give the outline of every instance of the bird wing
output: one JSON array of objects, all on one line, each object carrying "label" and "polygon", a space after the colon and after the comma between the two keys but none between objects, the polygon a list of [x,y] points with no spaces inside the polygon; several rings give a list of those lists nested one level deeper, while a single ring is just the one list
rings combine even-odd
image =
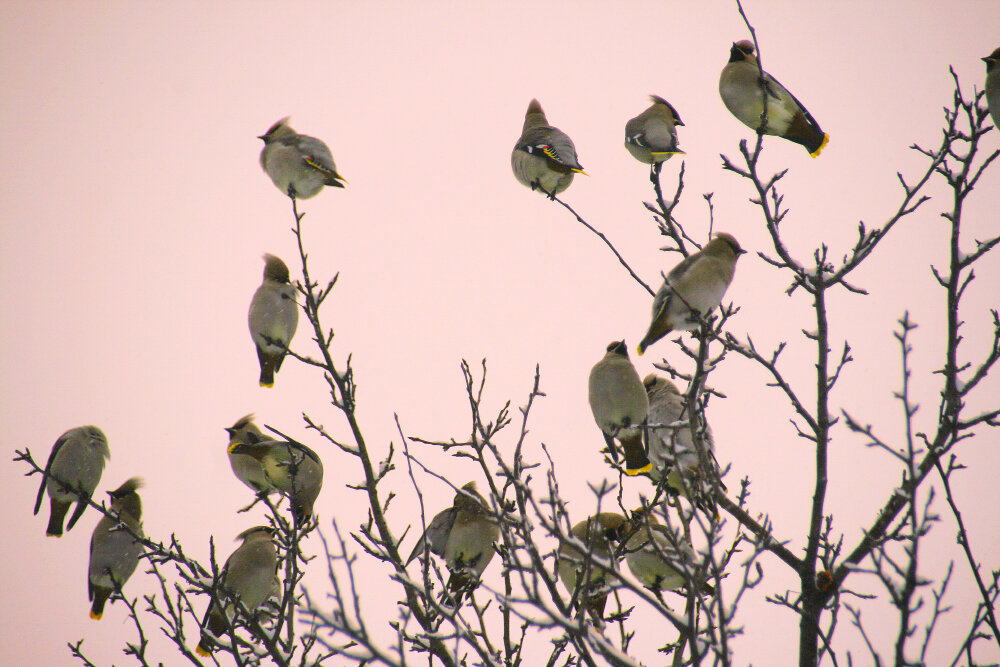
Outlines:
[{"label": "bird wing", "polygon": [[533,155],[545,158],[559,166],[572,170],[582,170],[582,166],[578,162],[573,142],[567,135],[556,128],[549,126],[533,127],[523,134],[516,148]]},{"label": "bird wing", "polygon": [[34,514],[37,515],[41,505],[49,473],[55,458],[58,452],[68,439],[68,435],[63,433],[54,444],[44,469],[44,472],[34,507]]},{"label": "bird wing", "polygon": [[786,88],[779,82],[770,75],[765,73],[765,88],[770,96],[780,101],[791,101],[802,113],[809,125],[819,130],[820,127],[817,121],[811,115],[802,103]]},{"label": "bird wing", "polygon": [[645,120],[638,132],[626,137],[626,142],[648,149],[654,153],[664,153],[676,151],[677,138],[673,129],[660,118],[650,118]]},{"label": "bird wing", "polygon": [[436,515],[426,529],[407,559],[406,563],[408,564],[427,547],[433,553],[441,557],[445,557],[445,550],[448,538],[458,512],[457,508],[452,507],[444,510]]},{"label": "bird wing", "polygon": [[303,157],[305,161],[309,166],[326,175],[332,177],[338,175],[335,168],[332,154],[326,144],[315,138],[305,135],[298,135],[296,138],[296,147]]}]

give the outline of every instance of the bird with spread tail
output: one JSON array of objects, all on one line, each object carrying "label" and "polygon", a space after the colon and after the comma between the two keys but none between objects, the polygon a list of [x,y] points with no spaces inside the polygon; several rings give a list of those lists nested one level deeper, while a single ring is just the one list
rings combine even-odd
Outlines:
[{"label": "bird with spread tail", "polygon": [[257,351],[260,368],[259,385],[270,389],[274,384],[274,374],[279,371],[298,324],[298,310],[295,287],[291,284],[289,271],[282,259],[266,253],[263,257],[265,264],[262,282],[253,295],[248,314],[248,326]]},{"label": "bird with spread tail", "polygon": [[764,90],[767,95],[766,124],[762,133],[781,137],[804,147],[812,157],[817,157],[828,142],[829,137],[820,127],[817,121],[791,93],[765,71],[762,75],[755,54],[754,44],[746,39],[732,44],[728,62],[722,70],[719,83],[719,92],[726,107],[739,121],[757,132],[761,126],[761,117],[764,111]]},{"label": "bird with spread tail", "polygon": [[97,426],[87,425],[68,430],[60,436],[54,444],[45,467],[34,508],[34,515],[38,514],[46,488],[50,499],[50,517],[46,532],[47,536],[61,537],[63,533],[63,522],[71,504],[77,501],[77,505],[66,527],[66,531],[71,530],[88,506],[88,502],[99,484],[105,464],[105,460],[110,458],[110,451],[106,435]]},{"label": "bird with spread tail", "polygon": [[267,526],[256,526],[243,532],[237,538],[243,542],[228,558],[221,572],[216,595],[224,604],[224,609],[220,609],[214,601],[210,603],[202,624],[201,639],[195,651],[203,657],[208,657],[215,648],[216,640],[226,634],[237,609],[236,602],[252,614],[266,603],[268,599],[280,594],[280,583],[276,576],[278,562],[276,549],[273,539],[273,529]]},{"label": "bird with spread tail", "polygon": [[693,330],[697,328],[702,318],[719,305],[733,278],[737,259],[745,252],[734,237],[728,233],[720,232],[698,252],[691,254],[670,271],[655,296],[652,308],[652,321],[637,350],[641,356],[648,347],[674,330]]},{"label": "bird with spread tail", "polygon": [[586,174],[578,161],[575,147],[570,137],[558,129],[549,125],[544,112],[537,99],[532,99],[526,112],[522,133],[512,152],[511,161],[513,172],[518,181],[533,190],[539,189],[551,199],[569,187],[576,173]]},{"label": "bird with spread tail", "polygon": [[676,127],[684,125],[674,107],[661,97],[651,94],[652,105],[637,116],[629,120],[625,127],[625,148],[635,159],[645,164],[658,165],[677,154],[685,154],[679,148]]},{"label": "bird with spread tail", "polygon": [[558,549],[556,569],[560,580],[573,598],[579,601],[577,608],[588,613],[598,628],[604,627],[604,611],[608,595],[612,587],[607,570],[616,570],[620,557],[617,553],[622,542],[631,531],[631,524],[625,516],[614,512],[602,512],[577,523],[571,529],[571,537],[583,544],[583,549],[569,540],[562,541]]},{"label": "bird with spread tail", "polygon": [[478,492],[474,481],[470,481],[456,493],[452,506],[438,513],[432,520],[408,557],[407,564],[427,550],[444,559],[450,572],[444,602],[452,607],[460,604],[463,593],[470,592],[476,587],[483,572],[493,557],[495,550],[494,544],[499,536],[499,526],[487,502]]},{"label": "bird with spread tail", "polygon": [[106,602],[113,592],[120,591],[135,570],[143,551],[143,545],[135,537],[144,537],[141,521],[142,505],[137,490],[144,484],[140,478],[135,477],[128,480],[115,490],[107,492],[111,496],[110,516],[102,516],[95,528],[91,537],[88,582],[88,595],[92,603],[89,617],[97,621],[102,618]]},{"label": "bird with spread tail", "polygon": [[612,461],[617,461],[616,437],[621,444],[624,451],[626,473],[632,476],[651,470],[651,465],[643,444],[643,437],[648,415],[648,401],[646,392],[636,370],[629,359],[625,341],[613,341],[607,345],[605,356],[592,368],[589,376],[588,391],[589,403],[594,417],[604,436]]},{"label": "bird with spread tail", "polygon": [[310,447],[294,441],[281,441],[264,435],[253,422],[254,415],[250,414],[243,417],[226,430],[230,437],[228,451],[231,466],[237,478],[257,493],[265,495],[275,491],[289,496],[294,518],[300,525],[312,517],[314,504],[321,490],[323,481],[323,465],[317,454]]},{"label": "bird with spread tail", "polygon": [[315,196],[325,186],[344,188],[346,181],[338,172],[330,150],[324,142],[313,137],[296,133],[288,124],[289,116],[273,124],[265,134],[258,137],[265,143],[260,155],[261,166],[278,189],[292,198],[305,199]]}]

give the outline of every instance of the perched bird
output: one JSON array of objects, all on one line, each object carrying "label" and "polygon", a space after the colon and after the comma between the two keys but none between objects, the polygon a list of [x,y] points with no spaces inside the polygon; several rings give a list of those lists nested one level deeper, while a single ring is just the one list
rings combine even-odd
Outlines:
[{"label": "perched bird", "polygon": [[[620,558],[616,553],[621,542],[631,532],[631,525],[625,516],[612,512],[603,512],[576,523],[571,530],[571,536],[579,540],[587,549],[586,553],[569,541],[563,541],[558,549],[556,567],[559,578],[571,595],[576,595],[578,588],[581,603],[577,606],[581,611],[585,609],[591,616],[597,626],[604,627],[603,617],[607,596],[611,588],[608,582],[607,569],[617,570],[617,565]],[[596,564],[595,560],[605,566]]]},{"label": "perched bird", "polygon": [[608,345],[606,354],[592,369],[589,376],[589,401],[594,417],[604,436],[613,461],[617,461],[616,438],[621,442],[625,457],[626,474],[635,475],[651,470],[651,465],[642,442],[649,407],[646,392],[636,370],[629,359],[625,341],[613,341]]},{"label": "perched bird", "polygon": [[[761,116],[763,112],[761,75],[752,42],[743,40],[732,44],[728,63],[721,72],[719,87],[720,94],[727,109],[740,121],[755,131],[761,126]],[[812,157],[817,157],[829,139],[817,122],[794,96],[765,71],[763,77],[768,96],[766,126],[764,133],[781,137],[805,147]]]},{"label": "perched bird", "polygon": [[[635,511],[631,521],[637,528],[625,546],[626,562],[633,575],[646,587],[654,591],[675,590],[687,585],[689,578],[693,578],[695,565],[695,554],[690,544],[684,536],[663,525],[648,508]],[[709,593],[715,592],[712,588],[703,582],[700,586],[702,592]]]},{"label": "perched bird", "polygon": [[997,48],[988,56],[981,59],[986,63],[987,75],[985,85],[985,90],[988,107],[996,129],[1000,129],[1000,48]]},{"label": "perched bird", "polygon": [[143,484],[140,478],[135,477],[128,480],[117,489],[108,492],[111,497],[110,513],[116,517],[102,516],[95,528],[91,537],[88,585],[88,595],[92,602],[90,618],[100,621],[107,600],[113,592],[120,591],[137,566],[144,547],[134,536],[144,537],[141,521],[142,505],[137,491]]},{"label": "perched bird", "polygon": [[[686,412],[684,398],[672,381],[651,373],[643,381],[649,401],[648,434],[649,454],[653,467],[650,475],[653,480],[658,482],[665,477],[667,485],[674,491],[683,495],[700,506],[706,504],[706,490],[702,488],[702,481],[706,476],[702,470],[700,457],[692,433],[690,416]],[[710,473],[717,481],[718,475],[713,455],[714,444],[710,427],[706,425],[700,441],[706,450],[706,459],[713,468]]]},{"label": "perched bird", "polygon": [[551,198],[568,188],[572,181],[575,173],[585,173],[578,161],[574,144],[568,136],[557,128],[550,126],[538,101],[534,99],[529,104],[525,117],[522,133],[512,152],[511,161],[514,174],[518,181],[533,190],[539,189]]},{"label": "perched bird", "polygon": [[642,163],[654,165],[667,160],[674,155],[685,153],[678,148],[676,127],[684,125],[676,111],[667,101],[657,95],[650,95],[652,105],[640,114],[628,121],[625,127],[625,147],[630,154]]},{"label": "perched bird", "polygon": [[262,282],[254,294],[248,313],[248,325],[257,351],[261,371],[259,381],[261,387],[273,387],[275,374],[280,368],[298,324],[298,311],[295,296],[295,289],[290,282],[289,270],[281,258],[266,253],[263,257],[265,264]]},{"label": "perched bird", "polygon": [[323,465],[317,454],[307,446],[294,441],[281,441],[265,436],[253,422],[253,415],[249,414],[237,421],[233,426],[226,429],[230,437],[228,450],[231,466],[237,478],[258,493],[266,494],[275,491],[288,495],[296,521],[303,523],[312,516],[314,503],[320,492],[323,481]]},{"label": "perched bird", "polygon": [[260,155],[261,166],[278,189],[292,198],[306,199],[315,196],[325,185],[342,188],[346,180],[338,173],[330,150],[324,142],[313,137],[296,133],[289,125],[287,116],[272,125],[265,134],[258,137],[265,143]]},{"label": "perched bird", "polygon": [[718,306],[733,278],[736,262],[739,256],[745,252],[732,235],[720,232],[699,251],[690,255],[671,270],[655,295],[652,310],[652,320],[648,330],[638,346],[638,352],[641,356],[645,349],[674,330],[695,330],[702,317]]},{"label": "perched bird", "polygon": [[101,429],[91,424],[71,429],[62,434],[54,444],[47,462],[34,507],[34,514],[38,514],[45,490],[48,489],[51,510],[46,535],[60,537],[63,533],[63,520],[71,504],[76,500],[77,506],[66,527],[66,531],[71,530],[84,511],[101,478],[106,460],[111,457],[107,438]]},{"label": "perched bird", "polygon": [[474,589],[495,552],[494,545],[500,534],[498,522],[492,515],[488,503],[478,492],[474,481],[470,481],[455,495],[452,507],[443,510],[434,517],[408,557],[407,564],[426,550],[444,559],[450,573],[445,603],[455,605],[460,604],[462,592]]},{"label": "perched bird", "polygon": [[277,592],[275,581],[277,566],[277,551],[272,538],[273,530],[266,526],[256,526],[241,533],[237,539],[242,539],[242,543],[228,558],[221,572],[217,596],[225,605],[224,611],[212,601],[209,606],[202,624],[201,640],[196,649],[199,656],[208,657],[214,649],[215,643],[214,639],[223,636],[227,631],[236,608],[235,600],[239,600],[251,614],[265,604],[268,599]]}]

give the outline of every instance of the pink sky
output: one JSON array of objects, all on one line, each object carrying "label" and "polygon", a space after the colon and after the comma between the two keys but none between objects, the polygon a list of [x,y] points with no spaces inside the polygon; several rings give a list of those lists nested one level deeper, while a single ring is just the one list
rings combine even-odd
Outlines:
[{"label": "pink sky", "polygon": [[[41,463],[64,429],[93,422],[106,431],[112,452],[100,492],[142,475],[146,534],[162,540],[175,531],[191,554],[206,561],[210,534],[223,555],[259,514],[235,515],[251,496],[229,469],[224,428],[248,412],[315,447],[326,462],[325,488],[316,505],[322,524],[354,529],[367,515],[362,497],[344,487],[363,478],[356,461],[304,433],[302,411],[341,434],[347,433],[316,372],[289,359],[271,390],[261,389],[245,314],[268,251],[284,258],[296,273],[290,204],[258,168],[259,134],[287,114],[294,129],[326,140],[350,186],[301,203],[313,275],[322,281],[341,272],[325,310],[338,360],[353,352],[361,423],[378,459],[397,441],[394,412],[408,435],[442,439],[467,435],[469,417],[458,363],[488,358],[487,408],[524,404],[538,362],[546,396],[534,409],[529,457],[541,461],[540,441],[554,453],[562,490],[579,519],[593,510],[588,485],[611,475],[597,452],[603,443],[586,402],[586,377],[608,341],[625,338],[632,349],[648,325],[650,301],[604,246],[561,208],[515,182],[508,160],[530,98],[538,97],[552,123],[571,135],[590,178],[578,177],[563,198],[610,239],[651,285],[676,262],[640,202],[653,198],[646,170],[622,148],[623,124],[658,93],[678,108],[688,180],[677,215],[691,233],[704,238],[708,220],[701,193],[714,191],[716,229],[732,232],[746,249],[727,297],[742,308],[728,329],[766,348],[788,339],[784,370],[811,397],[813,345],[798,332],[815,328],[805,295],[784,296],[788,280],[754,256],[769,243],[746,182],[721,171],[719,153],[738,158],[737,142],[752,134],[724,109],[716,88],[731,42],[748,36],[733,3],[294,3],[6,2],[0,9],[0,153],[5,194],[0,199],[2,381],[0,411],[10,450],[27,446]],[[899,205],[897,170],[910,177],[925,166],[909,144],[937,145],[953,64],[967,92],[984,81],[983,57],[997,47],[997,3],[879,2],[748,2],[767,68],[803,101],[832,139],[818,160],[791,143],[768,140],[763,169],[791,168],[781,187],[792,212],[783,224],[786,241],[803,261],[821,241],[839,258],[855,238],[858,219],[877,226]],[[932,201],[898,227],[854,278],[871,296],[836,293],[830,305],[835,350],[846,337],[855,352],[833,399],[888,438],[900,438],[899,351],[891,332],[905,309],[919,326],[912,339],[919,430],[934,428],[945,299],[927,266],[946,261],[945,191],[935,182]],[[87,618],[86,563],[93,511],[60,541],[44,537],[45,518],[30,516],[39,477],[23,478],[24,464],[0,466],[6,497],[0,664],[71,665],[65,642],[85,638],[84,651],[98,664],[130,664],[119,651],[135,635],[120,602],[97,624]],[[748,474],[754,511],[768,513],[795,553],[803,547],[811,495],[812,451],[788,424],[789,409],[758,368],[733,356],[711,379],[729,398],[712,402],[709,413],[720,461],[732,463],[730,489]],[[838,427],[832,449],[827,509],[852,545],[899,480],[899,465]],[[1000,439],[995,431],[959,446],[967,468],[953,482],[985,574],[1000,564],[995,477]],[[763,558],[767,579],[741,606],[746,633],[736,644],[736,664],[790,665],[799,620],[762,599],[796,585],[776,557]],[[966,360],[985,355],[1000,269],[995,255],[977,269],[963,309]],[[949,600],[956,605],[933,644],[934,664],[951,657],[977,598],[966,565],[959,559]],[[1000,170],[994,166],[967,202],[964,248],[998,231]],[[954,550],[954,523],[940,498],[941,521],[926,544],[921,574],[937,579]],[[398,592],[376,568],[364,606],[368,622],[382,629]],[[414,492],[400,469],[388,486],[400,495],[388,516],[398,535],[411,523]],[[480,476],[469,463],[425,449],[420,456],[459,483]],[[666,627],[637,637],[635,654],[649,661],[674,632]],[[635,364],[643,376],[662,355],[686,369],[674,345],[662,341]],[[970,412],[996,405],[1000,383],[994,376],[968,405]],[[450,488],[425,478],[430,510],[448,503]],[[130,597],[154,591],[153,579],[138,571],[125,588]],[[845,615],[837,632],[841,647],[859,645]],[[306,581],[313,593],[325,590],[319,561]],[[874,580],[856,576],[848,588],[879,593]],[[680,158],[664,168],[664,186],[672,191]],[[882,628],[876,643],[888,655],[895,630]],[[177,665],[174,651],[157,640],[157,659]],[[292,348],[313,354],[301,326]],[[628,479],[626,498],[649,486]],[[498,584],[498,563],[484,577]]]}]

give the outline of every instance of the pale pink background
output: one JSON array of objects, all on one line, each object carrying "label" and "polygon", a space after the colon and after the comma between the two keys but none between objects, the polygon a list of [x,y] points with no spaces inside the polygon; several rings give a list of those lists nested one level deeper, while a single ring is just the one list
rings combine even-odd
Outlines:
[{"label": "pale pink background", "polygon": [[[357,461],[304,433],[301,411],[347,437],[316,371],[288,360],[271,391],[260,389],[245,314],[267,251],[295,260],[289,203],[260,171],[258,134],[289,113],[295,129],[325,139],[351,185],[304,202],[306,239],[315,277],[341,276],[325,310],[338,360],[353,352],[361,425],[378,459],[398,440],[393,412],[409,435],[465,438],[469,422],[458,362],[489,359],[486,409],[523,405],[538,362],[546,395],[534,408],[528,457],[541,461],[540,441],[554,453],[563,492],[580,518],[593,509],[588,485],[608,476],[586,399],[586,376],[608,341],[625,337],[632,348],[648,324],[650,300],[599,241],[558,206],[520,186],[510,174],[509,155],[529,100],[537,95],[553,123],[571,135],[590,177],[579,177],[564,197],[613,241],[648,283],[674,264],[641,201],[652,197],[646,170],[622,149],[623,123],[645,107],[650,92],[667,97],[680,112],[688,180],[678,215],[692,233],[707,233],[704,192],[714,191],[716,228],[734,233],[748,250],[727,297],[743,308],[729,328],[766,348],[789,339],[783,367],[806,397],[811,395],[814,348],[798,331],[815,327],[804,295],[784,296],[788,280],[755,257],[769,242],[746,183],[720,170],[720,151],[737,158],[737,141],[752,134],[724,110],[716,84],[731,42],[748,35],[732,3],[271,3],[6,2],[0,8],[0,115],[2,290],[0,415],[9,454],[26,445],[41,462],[66,428],[95,422],[109,435],[113,455],[100,488],[143,475],[146,532],[163,540],[175,531],[192,555],[206,560],[210,534],[224,557],[234,536],[261,516],[234,514],[251,497],[227,466],[224,427],[249,412],[320,449],[327,466],[318,515],[351,530],[367,516],[363,497],[343,486],[363,479]],[[908,145],[936,146],[953,63],[967,91],[984,80],[982,57],[997,47],[998,4],[931,2],[748,2],[768,68],[803,100],[832,138],[819,160],[793,144],[769,140],[763,169],[792,168],[781,187],[793,212],[784,223],[785,239],[802,260],[822,241],[840,258],[854,239],[859,218],[878,226],[899,204],[898,169],[912,180],[925,163]],[[868,298],[834,292],[830,306],[835,350],[846,336],[855,352],[833,399],[900,444],[899,351],[891,330],[907,308],[915,322],[913,369],[920,431],[935,428],[944,300],[927,265],[946,266],[946,192],[935,182],[932,201],[896,229],[852,281],[872,291]],[[131,664],[119,647],[136,636],[119,602],[97,624],[87,619],[86,562],[93,512],[61,540],[44,538],[45,517],[30,515],[39,478],[24,478],[25,465],[0,466],[4,489],[0,664],[71,665],[65,643],[84,637],[84,650],[98,664]],[[756,365],[733,357],[711,379],[729,399],[713,401],[709,413],[722,462],[732,462],[730,487],[749,474],[755,511],[770,513],[779,536],[801,550],[811,496],[812,449],[794,435],[787,406]],[[829,509],[852,546],[901,477],[898,464],[838,426],[831,450]],[[996,432],[962,444],[955,486],[985,575],[1000,559],[996,481]],[[762,599],[796,585],[776,558],[763,558],[767,579],[742,605],[746,634],[735,643],[736,664],[791,665],[798,619]],[[963,360],[984,355],[1000,275],[995,252],[966,296]],[[931,662],[951,661],[976,599],[967,566],[959,560]],[[997,234],[1000,172],[994,167],[967,201],[964,242]],[[921,574],[939,578],[954,548],[954,523],[940,497],[935,506],[944,517],[922,551]],[[400,595],[378,568],[365,577],[364,611],[381,633]],[[400,467],[385,485],[399,494],[388,517],[398,535],[415,519],[412,489]],[[654,647],[673,639],[674,631],[658,620],[637,635],[634,653],[655,665]],[[459,483],[481,476],[470,464],[423,448],[420,456]],[[878,604],[866,613],[881,651],[890,651],[896,621]],[[687,368],[674,345],[665,341],[636,363],[642,375],[663,355]],[[972,411],[996,404],[1000,382],[993,378],[968,403]],[[422,477],[432,511],[452,496],[444,484]],[[149,622],[156,661],[181,663]],[[154,591],[153,580],[139,572],[125,587],[131,597]],[[840,646],[860,645],[845,614],[836,635]],[[307,580],[314,594],[326,590],[319,560]],[[871,578],[854,577],[850,589],[880,593]],[[301,329],[293,347],[312,354],[308,332]],[[632,502],[646,483],[628,479],[625,496]],[[679,158],[663,170],[671,192]],[[496,563],[484,575],[487,585],[500,583]]]}]

